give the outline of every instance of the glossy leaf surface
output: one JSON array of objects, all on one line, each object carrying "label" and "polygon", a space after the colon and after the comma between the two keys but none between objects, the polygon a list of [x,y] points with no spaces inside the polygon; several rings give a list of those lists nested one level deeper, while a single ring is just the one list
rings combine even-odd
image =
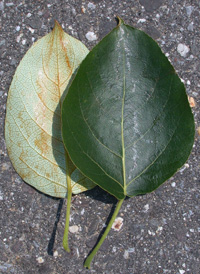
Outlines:
[{"label": "glossy leaf surface", "polygon": [[171,65],[155,41],[143,32],[126,25],[120,20],[119,25],[109,34],[90,52],[82,63],[63,103],[62,112],[62,132],[64,143],[73,162],[85,175],[101,187],[121,200],[126,196],[133,196],[153,191],[176,172],[186,161],[191,151],[194,139],[194,125],[193,116],[187,98],[184,86]]},{"label": "glossy leaf surface", "polygon": [[[5,126],[5,133],[6,143],[9,155],[14,167],[21,177],[28,183],[44,193],[57,197],[65,197],[67,192],[65,151],[61,136],[61,106],[63,93],[73,73],[77,68],[88,52],[87,48],[79,41],[66,34],[62,29],[60,25],[56,22],[53,31],[44,37],[40,39],[31,47],[23,58],[18,67],[15,74],[8,94],[6,119]],[[70,161],[69,171],[71,175],[72,183],[72,193],[79,193],[93,187],[93,184],[78,171]]]}]

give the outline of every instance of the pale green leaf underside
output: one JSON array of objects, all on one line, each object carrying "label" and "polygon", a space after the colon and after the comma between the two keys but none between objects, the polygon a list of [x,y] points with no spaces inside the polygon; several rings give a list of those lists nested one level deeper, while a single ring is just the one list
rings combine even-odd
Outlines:
[{"label": "pale green leaf underside", "polygon": [[[52,32],[37,41],[28,51],[18,66],[11,85],[8,96],[5,129],[5,135],[6,143],[9,155],[14,167],[18,173],[26,182],[42,192],[55,197],[66,197],[67,190],[65,152],[61,136],[61,98],[65,89],[69,82],[71,76],[88,53],[87,48],[79,41],[73,38],[64,32],[57,22]],[[72,192],[76,194],[91,188],[95,186],[79,172],[71,163],[70,169],[72,181]]]}]

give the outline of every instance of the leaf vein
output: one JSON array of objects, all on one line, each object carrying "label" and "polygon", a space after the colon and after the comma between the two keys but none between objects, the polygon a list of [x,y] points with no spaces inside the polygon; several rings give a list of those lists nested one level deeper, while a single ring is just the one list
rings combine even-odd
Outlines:
[{"label": "leaf vein", "polygon": [[[83,149],[74,135],[74,133],[73,133],[69,124],[69,122],[67,118],[66,120],[72,135],[75,141],[82,152],[84,154],[94,163],[108,176],[115,181],[122,187],[122,186],[118,181],[108,174],[107,173],[101,166],[86,153]],[[92,179],[87,176],[86,177],[88,178],[92,180]]]},{"label": "leaf vein", "polygon": [[[50,162],[54,165],[58,166],[57,164],[53,162],[49,159],[47,158],[36,150],[31,144],[28,140],[24,135],[21,129],[20,128],[20,127],[15,120],[14,116],[13,116],[11,112],[10,114],[13,118],[13,119],[21,134],[27,142],[31,148],[35,151],[41,156]],[[61,151],[55,150],[61,154],[65,154],[61,152],[59,152]],[[59,167],[65,170],[65,169],[59,166]]]},{"label": "leaf vein", "polygon": [[122,156],[113,151],[101,142],[96,136],[92,130],[85,117],[81,106],[80,99],[80,95],[79,98],[79,103],[82,116],[85,123],[92,134],[93,136],[97,141],[98,142],[109,151],[116,156],[120,158],[122,158]]},{"label": "leaf vein", "polygon": [[155,159],[144,169],[143,170],[142,172],[133,179],[127,184],[127,187],[134,181],[139,177],[154,164],[157,160],[162,154],[166,149],[170,143],[175,133],[178,128],[180,120],[181,120],[182,116],[181,116],[179,120],[178,124],[175,129],[173,133],[172,134],[172,135],[169,140],[165,147],[161,151]]},{"label": "leaf vein", "polygon": [[132,146],[136,144],[139,141],[153,128],[156,123],[157,120],[159,120],[160,116],[165,108],[166,108],[167,104],[169,101],[170,95],[171,93],[172,79],[171,77],[170,89],[169,87],[169,93],[166,101],[165,104],[164,104],[162,109],[154,120],[152,124],[149,129],[136,140],[128,145],[126,146],[126,150],[127,149]]}]

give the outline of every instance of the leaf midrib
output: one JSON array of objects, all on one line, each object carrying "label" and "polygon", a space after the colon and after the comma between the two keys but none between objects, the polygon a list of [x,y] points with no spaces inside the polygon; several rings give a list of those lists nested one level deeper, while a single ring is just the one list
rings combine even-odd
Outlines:
[{"label": "leaf midrib", "polygon": [[124,189],[124,195],[126,195],[126,176],[125,159],[125,153],[124,136],[124,107],[125,103],[126,87],[126,83],[125,66],[125,52],[124,39],[122,39],[123,43],[123,47],[122,45],[123,51],[123,89],[122,106],[122,110],[121,127],[121,131],[122,149],[122,167],[123,171]]}]

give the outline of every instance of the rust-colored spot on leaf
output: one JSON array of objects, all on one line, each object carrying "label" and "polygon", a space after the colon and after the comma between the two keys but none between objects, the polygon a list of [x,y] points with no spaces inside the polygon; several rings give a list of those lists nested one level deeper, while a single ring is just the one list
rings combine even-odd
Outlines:
[{"label": "rust-colored spot on leaf", "polygon": [[66,48],[63,42],[63,32],[61,32],[59,33],[60,43],[62,47],[63,51],[63,52],[65,55],[65,60],[69,69],[70,69],[70,77],[72,74],[72,69],[68,55],[67,49]]},{"label": "rust-colored spot on leaf", "polygon": [[49,179],[50,177],[50,173],[46,173],[46,175]]},{"label": "rust-colored spot on leaf", "polygon": [[17,116],[22,122],[23,120],[22,115],[23,117],[23,112],[19,112]]},{"label": "rust-colored spot on leaf", "polygon": [[57,187],[58,186],[54,185],[54,191],[56,195],[57,193]]},{"label": "rust-colored spot on leaf", "polygon": [[[43,103],[43,95],[42,97],[43,93],[44,92],[40,92],[39,94],[38,92],[38,96]],[[39,81],[37,81],[38,84],[41,88],[42,90],[41,84],[40,86]]]},{"label": "rust-colored spot on leaf", "polygon": [[44,155],[49,148],[48,144],[47,143],[48,139],[48,135],[44,132],[40,132],[42,133],[39,135],[39,139],[38,137],[34,142],[35,146],[38,148],[42,155]]},{"label": "rust-colored spot on leaf", "polygon": [[[24,170],[26,169],[22,170],[24,171],[21,170],[18,172],[19,176],[24,180],[25,180],[30,177],[30,174],[29,169]],[[20,156],[20,160],[24,163],[23,159],[21,158],[24,156]]]}]

